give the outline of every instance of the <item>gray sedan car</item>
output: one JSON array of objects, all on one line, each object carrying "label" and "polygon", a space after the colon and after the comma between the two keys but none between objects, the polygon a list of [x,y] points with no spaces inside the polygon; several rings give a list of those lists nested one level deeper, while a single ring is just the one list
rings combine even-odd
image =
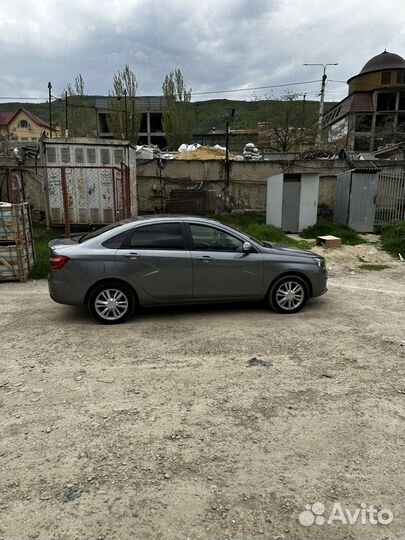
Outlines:
[{"label": "gray sedan car", "polygon": [[280,313],[294,313],[302,309],[309,297],[321,296],[327,289],[327,275],[324,259],[314,253],[262,242],[214,220],[198,217],[176,216],[149,216],[119,222],[90,233],[68,239],[54,240],[49,243],[50,255],[49,292],[54,301],[64,304],[77,305],[87,304],[92,315],[101,323],[110,324],[120,323],[129,318],[139,306],[224,302],[265,299],[274,310]]}]

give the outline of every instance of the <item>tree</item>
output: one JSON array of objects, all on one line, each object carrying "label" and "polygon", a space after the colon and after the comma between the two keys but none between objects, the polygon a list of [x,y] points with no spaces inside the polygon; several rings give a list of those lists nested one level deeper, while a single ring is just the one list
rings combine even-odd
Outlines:
[{"label": "tree", "polygon": [[191,141],[194,124],[194,115],[191,103],[191,96],[192,90],[186,88],[183,76],[180,69],[175,69],[166,76],[162,86],[163,93],[165,98],[165,103],[162,122],[169,148],[175,150],[183,143],[190,143]]},{"label": "tree", "polygon": [[266,106],[258,123],[259,134],[263,146],[270,150],[281,152],[286,152],[299,150],[302,145],[311,143],[314,136],[314,131],[305,127],[305,116],[304,103],[298,99],[298,95],[291,92],[286,92],[283,96],[275,98],[271,95],[265,98]]},{"label": "tree", "polygon": [[126,139],[135,144],[137,144],[141,116],[136,106],[136,94],[138,85],[135,73],[130,68],[127,63],[121,72],[120,70],[113,76],[113,88],[109,93],[108,106],[109,112],[107,118],[108,127],[115,139]]},{"label": "tree", "polygon": [[85,86],[84,79],[80,73],[75,79],[74,85],[68,84],[66,90],[63,92],[62,97],[66,107],[66,97],[67,99],[67,125],[66,122],[66,108],[61,120],[63,132],[67,129],[69,136],[77,137],[90,135],[91,118],[92,112],[91,107],[88,103],[85,94]]}]

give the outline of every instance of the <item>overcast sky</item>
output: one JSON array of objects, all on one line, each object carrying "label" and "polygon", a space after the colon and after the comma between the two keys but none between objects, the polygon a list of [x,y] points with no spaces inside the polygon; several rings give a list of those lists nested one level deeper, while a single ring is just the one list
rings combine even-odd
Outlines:
[{"label": "overcast sky", "polygon": [[[321,67],[304,67],[302,63],[340,63],[327,69],[329,79],[326,99],[338,100],[346,95],[347,86],[331,80],[345,80],[360,71],[365,62],[385,49],[405,57],[405,0],[85,0],[0,0],[0,49],[1,53],[0,90],[1,101],[11,101],[3,97],[46,97],[48,80],[52,82],[54,94],[59,96],[67,83],[80,72],[85,80],[87,94],[108,94],[113,74],[127,63],[137,73],[139,95],[159,95],[165,74],[176,68],[181,68],[187,84],[195,93],[199,92],[246,88],[316,80],[321,76]],[[251,100],[254,94],[261,96],[270,93],[270,89],[220,94],[195,95],[194,100],[223,97]],[[317,99],[320,83],[309,83],[290,87],[297,92],[306,92],[309,99]],[[280,95],[286,88],[275,88],[274,95]]]}]

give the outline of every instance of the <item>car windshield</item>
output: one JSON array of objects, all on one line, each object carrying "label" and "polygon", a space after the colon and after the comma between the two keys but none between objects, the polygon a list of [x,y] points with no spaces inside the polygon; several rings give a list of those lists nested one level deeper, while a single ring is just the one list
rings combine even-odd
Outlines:
[{"label": "car windshield", "polygon": [[106,226],[82,235],[79,239],[79,243],[81,243],[93,238],[94,238],[105,232],[112,230],[122,225],[135,221],[134,219],[125,219]]}]

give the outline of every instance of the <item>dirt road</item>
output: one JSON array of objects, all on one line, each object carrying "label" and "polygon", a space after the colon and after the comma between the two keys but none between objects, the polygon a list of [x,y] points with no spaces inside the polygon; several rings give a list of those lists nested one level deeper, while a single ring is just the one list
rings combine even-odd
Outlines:
[{"label": "dirt road", "polygon": [[[279,316],[260,305],[148,310],[124,325],[109,328],[92,322],[85,310],[58,305],[48,299],[46,281],[0,284],[1,321],[0,404],[1,420],[0,461],[0,538],[187,539],[343,539],[400,538],[405,528],[403,498],[405,447],[404,443],[405,265],[395,263],[382,272],[354,272],[334,266],[328,295],[310,302],[303,312],[289,316]],[[335,502],[353,512],[363,504],[394,513],[390,524],[327,524],[301,525],[299,518],[307,504],[322,502],[326,519]]]}]

